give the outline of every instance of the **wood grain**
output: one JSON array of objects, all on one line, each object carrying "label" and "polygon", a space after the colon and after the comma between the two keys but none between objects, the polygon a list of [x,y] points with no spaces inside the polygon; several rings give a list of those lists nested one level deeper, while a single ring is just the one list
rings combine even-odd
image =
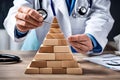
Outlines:
[{"label": "wood grain", "polygon": [[[48,75],[44,74],[38,75],[34,74],[36,75],[32,74],[24,74],[24,73],[26,69],[26,68],[33,58],[36,52],[37,51],[11,51],[7,50],[9,51],[0,51],[0,53],[6,53],[13,54],[19,56],[22,60],[22,62],[17,64],[0,64],[0,80],[120,80],[120,72],[114,71],[99,65],[98,65],[88,62],[83,61],[82,58],[81,59],[81,65],[83,69],[83,75],[75,75],[59,74],[46,74]],[[80,59],[80,57],[85,57],[87,56],[79,55],[81,56],[77,55],[73,55],[79,57]]]}]

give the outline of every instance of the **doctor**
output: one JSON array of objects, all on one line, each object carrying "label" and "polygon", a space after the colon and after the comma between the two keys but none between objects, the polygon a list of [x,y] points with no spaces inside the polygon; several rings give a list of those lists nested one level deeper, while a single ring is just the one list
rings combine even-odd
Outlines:
[{"label": "doctor", "polygon": [[[113,25],[114,21],[110,14],[109,9],[110,11],[110,0],[14,0],[14,5],[10,10],[7,17],[4,22],[5,27],[8,32],[9,35],[16,41],[24,41],[24,43],[22,49],[23,50],[37,50],[41,44],[50,28],[50,24],[44,22],[43,16],[40,14],[39,13],[37,10],[42,8],[43,9],[47,11],[48,15],[45,21],[47,21],[51,23],[54,16],[56,16],[60,25],[61,30],[63,31],[65,36],[72,47],[72,49],[76,50],[77,52],[84,53],[89,53],[96,54],[101,53],[104,49],[108,40],[107,39],[108,34],[110,31]],[[52,3],[53,5],[50,4]]]}]

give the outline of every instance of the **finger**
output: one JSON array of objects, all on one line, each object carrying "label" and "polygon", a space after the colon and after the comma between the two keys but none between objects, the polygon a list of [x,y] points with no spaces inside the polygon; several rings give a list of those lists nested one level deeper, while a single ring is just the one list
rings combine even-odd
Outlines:
[{"label": "finger", "polygon": [[40,15],[37,11],[33,10],[30,10],[28,14],[33,18],[36,20],[40,22],[43,22],[43,18],[42,15]]},{"label": "finger", "polygon": [[21,6],[18,10],[18,12],[25,13],[27,14],[31,9],[31,8],[25,6]]},{"label": "finger", "polygon": [[[92,50],[93,49],[93,45],[92,42],[86,41],[83,42],[76,42],[76,44],[78,43],[79,45],[78,46],[82,45],[87,47],[88,51]],[[75,43],[75,42],[71,42],[74,43]],[[78,45],[76,45],[76,46],[77,46]]]},{"label": "finger", "polygon": [[30,23],[26,22],[22,20],[17,20],[16,23],[16,25],[24,26],[28,28],[28,29],[32,29],[36,28],[36,26]]},{"label": "finger", "polygon": [[78,53],[82,53],[83,54],[87,53],[87,52],[80,49],[72,46]]},{"label": "finger", "polygon": [[17,27],[18,30],[22,32],[26,32],[34,28],[23,26],[22,26],[18,24]]},{"label": "finger", "polygon": [[16,17],[15,15],[16,19],[18,19],[23,20],[28,22],[36,26],[40,26],[41,22],[39,22],[34,19],[28,15],[24,13],[17,13]]},{"label": "finger", "polygon": [[89,41],[77,42],[88,47],[90,51],[91,49],[92,51],[93,46],[92,42],[88,40]]},{"label": "finger", "polygon": [[29,15],[36,20],[40,22],[43,22],[43,18],[42,15],[41,15],[35,10],[28,7],[23,6],[19,8],[18,11],[19,12],[21,12]]},{"label": "finger", "polygon": [[85,35],[86,34],[80,34],[76,35],[73,35],[68,38],[69,41],[86,41],[87,39]]},{"label": "finger", "polygon": [[16,25],[17,29],[21,32],[26,32],[30,30],[27,28],[27,27],[19,25]]},{"label": "finger", "polygon": [[75,47],[83,51],[88,52],[89,50],[90,49],[86,46],[77,42],[71,42],[70,44]]},{"label": "finger", "polygon": [[[93,45],[91,39],[85,34],[81,34],[79,35],[73,35],[74,38],[75,36],[74,40],[69,38],[69,40],[67,41],[72,42],[77,42],[81,44],[82,45],[84,45],[88,47],[90,51],[91,50],[93,49]],[[71,35],[71,37],[72,37],[72,36]],[[76,38],[76,39],[75,40],[75,38]]]}]

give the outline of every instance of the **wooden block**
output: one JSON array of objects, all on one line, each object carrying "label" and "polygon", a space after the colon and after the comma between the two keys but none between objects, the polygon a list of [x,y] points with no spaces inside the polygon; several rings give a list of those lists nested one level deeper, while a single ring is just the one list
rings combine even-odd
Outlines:
[{"label": "wooden block", "polygon": [[70,48],[68,47],[70,46],[54,46],[54,52],[71,52]]},{"label": "wooden block", "polygon": [[47,61],[47,67],[50,68],[57,68],[62,67],[62,61]]},{"label": "wooden block", "polygon": [[48,33],[46,37],[46,39],[64,39],[65,38],[63,33]]},{"label": "wooden block", "polygon": [[58,23],[57,18],[55,16],[52,22],[53,23]]},{"label": "wooden block", "polygon": [[52,73],[55,74],[66,74],[67,72],[65,68],[52,68]]},{"label": "wooden block", "polygon": [[59,43],[58,39],[45,39],[43,43],[43,45],[53,46],[54,45],[59,45]]},{"label": "wooden block", "polygon": [[62,67],[67,68],[78,68],[79,66],[77,62],[78,61],[62,61]]},{"label": "wooden block", "polygon": [[82,69],[81,65],[79,64],[81,63],[78,63],[78,67]]},{"label": "wooden block", "polygon": [[82,74],[82,68],[67,68],[67,74]]},{"label": "wooden block", "polygon": [[33,60],[30,65],[30,67],[35,67],[42,68],[47,67],[47,61],[39,61]]},{"label": "wooden block", "polygon": [[45,39],[43,43],[43,45],[50,46],[56,46],[54,45],[59,46],[64,45],[68,45],[66,40],[64,39]]},{"label": "wooden block", "polygon": [[61,29],[59,28],[50,28],[50,31],[48,32],[53,33],[61,33]]},{"label": "wooden block", "polygon": [[52,74],[52,68],[40,68],[40,74]]},{"label": "wooden block", "polygon": [[73,60],[73,55],[70,53],[55,53],[55,60]]},{"label": "wooden block", "polygon": [[25,72],[25,74],[39,74],[39,68],[28,67]]},{"label": "wooden block", "polygon": [[43,60],[55,60],[55,53],[37,53],[34,58],[34,59],[38,61]]},{"label": "wooden block", "polygon": [[39,53],[53,53],[53,46],[44,46],[42,45],[39,50]]},{"label": "wooden block", "polygon": [[65,46],[69,45],[68,44],[66,40],[67,39],[59,39],[60,43],[60,45]]},{"label": "wooden block", "polygon": [[59,24],[57,23],[52,23],[51,26],[51,28],[59,28]]}]

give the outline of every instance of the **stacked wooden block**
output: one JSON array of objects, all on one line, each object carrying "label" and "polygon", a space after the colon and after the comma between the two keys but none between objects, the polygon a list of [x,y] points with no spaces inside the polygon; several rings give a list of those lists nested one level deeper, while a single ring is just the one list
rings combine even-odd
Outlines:
[{"label": "stacked wooden block", "polygon": [[25,72],[27,74],[82,74],[82,69],[79,63],[77,63],[77,62],[73,57],[72,53],[68,45],[63,33],[62,33],[60,29],[56,18],[54,18],[53,23],[52,22],[50,30],[46,36],[46,37],[43,43],[40,47],[40,48],[32,61],[28,67]]}]

